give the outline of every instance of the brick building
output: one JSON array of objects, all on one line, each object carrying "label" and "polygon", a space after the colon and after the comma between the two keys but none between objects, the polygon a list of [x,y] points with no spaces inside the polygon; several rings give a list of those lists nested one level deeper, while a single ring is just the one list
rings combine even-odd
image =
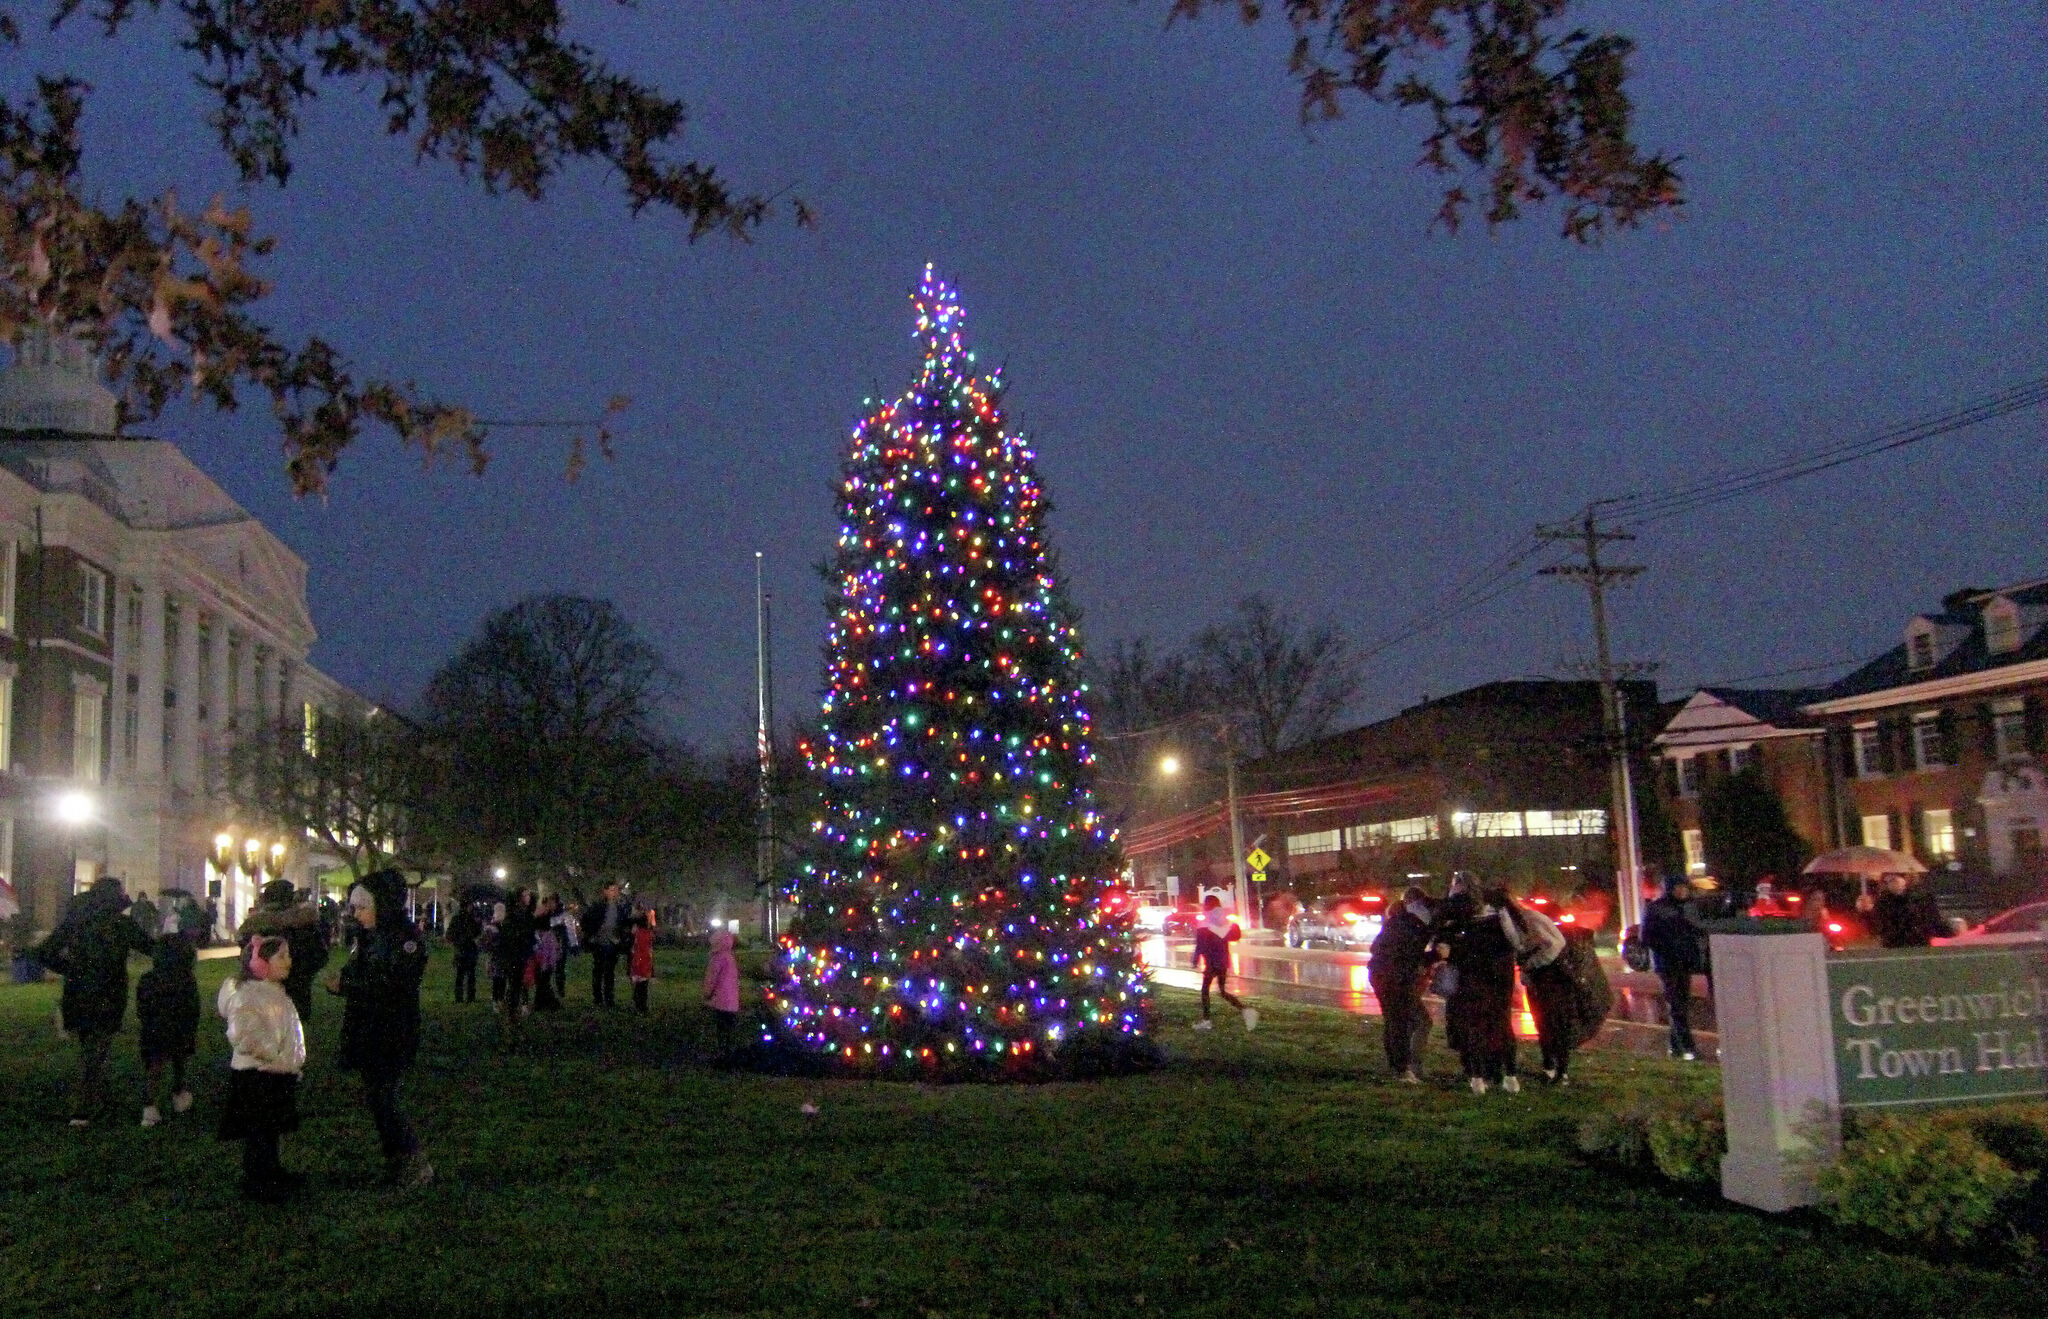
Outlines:
[{"label": "brick building", "polygon": [[1833,775],[1829,806],[1838,839],[1907,851],[1927,864],[2019,883],[2047,878],[2042,841],[2048,830],[2048,783],[2041,768],[2048,753],[2048,579],[1995,590],[1963,590],[1946,597],[1940,610],[1910,619],[1900,644],[1828,688],[1802,710],[1825,733]]},{"label": "brick building", "polygon": [[[235,733],[260,719],[302,717],[345,694],[306,659],[315,635],[305,600],[306,565],[168,442],[114,438],[115,402],[78,346],[31,338],[0,378],[0,867],[33,925],[48,929],[71,894],[102,873],[119,874],[136,894],[177,889],[219,899],[221,925],[231,928],[263,879],[279,873],[303,881],[311,864],[304,841],[236,831],[216,793],[221,762]],[[236,861],[216,869],[217,839],[230,830]]]},{"label": "brick building", "polygon": [[1714,688],[1695,692],[1653,741],[1660,763],[1659,786],[1667,809],[1680,835],[1686,872],[1698,876],[1709,870],[1700,813],[1700,796],[1716,781],[1753,766],[1773,788],[1786,808],[1787,820],[1814,853],[1834,846],[1837,833],[1831,821],[1829,764],[1824,731],[1802,712],[1803,705],[1820,694],[1817,689],[1749,690]]},{"label": "brick building", "polygon": [[1947,596],[1940,610],[1912,618],[1897,645],[1827,688],[1792,691],[1702,690],[1694,695],[1656,738],[1664,796],[1683,833],[1692,868],[1705,868],[1697,811],[1698,796],[1714,779],[1754,762],[1782,800],[1791,824],[1815,851],[1859,843],[1902,851],[1953,877],[1949,885],[1977,883],[1988,893],[2008,894],[2048,880],[2042,845],[2048,818],[2048,579],[1995,590],[1968,589]]},{"label": "brick building", "polygon": [[[1499,681],[1421,704],[1384,720],[1312,742],[1241,767],[1246,839],[1262,836],[1277,862],[1269,888],[1287,887],[1302,895],[1398,885],[1415,875],[1440,883],[1455,868],[1524,887],[1567,892],[1587,882],[1611,883],[1615,867],[1599,688],[1595,682]],[[1196,837],[1167,820],[1133,832],[1135,873],[1141,886],[1161,886],[1164,871],[1179,873],[1184,894],[1191,871],[1205,883],[1228,882],[1227,835],[1210,815]],[[1653,727],[1658,715],[1654,684],[1628,683],[1623,694],[1636,727]],[[1148,841],[1171,838],[1174,843],[1150,850]],[[1639,784],[1648,772],[1647,760],[1637,766]]]}]

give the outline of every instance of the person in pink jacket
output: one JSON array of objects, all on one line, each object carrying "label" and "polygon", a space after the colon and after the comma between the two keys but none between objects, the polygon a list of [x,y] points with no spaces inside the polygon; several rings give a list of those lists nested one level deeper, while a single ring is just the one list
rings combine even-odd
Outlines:
[{"label": "person in pink jacket", "polygon": [[712,1010],[716,1025],[719,1056],[722,1061],[730,1061],[735,1053],[739,1005],[739,976],[734,950],[735,937],[729,930],[717,930],[710,935],[710,955],[704,979],[704,1000]]}]

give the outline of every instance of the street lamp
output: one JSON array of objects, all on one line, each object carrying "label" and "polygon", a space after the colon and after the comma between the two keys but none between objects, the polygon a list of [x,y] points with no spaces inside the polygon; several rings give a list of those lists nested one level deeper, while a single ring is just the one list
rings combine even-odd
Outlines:
[{"label": "street lamp", "polygon": [[[1233,732],[1227,715],[1210,714],[1196,717],[1213,721],[1224,755],[1226,775],[1226,801],[1230,836],[1233,882],[1233,903],[1240,919],[1248,930],[1260,927],[1251,901],[1245,868],[1245,849],[1238,801],[1237,770]],[[1177,756],[1168,754],[1159,761],[1161,774],[1172,776],[1180,773],[1181,763]]]},{"label": "street lamp", "polygon": [[507,879],[509,875],[509,871],[506,866],[501,865],[494,867],[493,874],[494,879],[502,882]]},{"label": "street lamp", "polygon": [[77,789],[69,789],[58,794],[52,804],[52,812],[55,818],[65,829],[69,844],[70,864],[70,886],[75,892],[77,885],[77,859],[79,831],[93,822],[96,815],[96,804],[90,793]]},{"label": "street lamp", "polygon": [[1178,757],[1170,754],[1160,759],[1159,768],[1161,773],[1170,776],[1176,775],[1180,772],[1181,764]]}]

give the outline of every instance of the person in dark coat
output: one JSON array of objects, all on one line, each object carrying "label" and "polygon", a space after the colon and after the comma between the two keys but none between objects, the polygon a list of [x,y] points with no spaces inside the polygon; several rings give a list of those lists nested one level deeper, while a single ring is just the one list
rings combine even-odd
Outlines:
[{"label": "person in dark coat", "polygon": [[302,901],[289,880],[277,879],[263,885],[256,904],[237,929],[237,942],[244,946],[254,937],[283,937],[291,947],[290,972],[283,984],[306,1030],[311,1028],[312,991],[318,974],[330,960],[329,941],[317,908],[309,901]]},{"label": "person in dark coat", "polygon": [[522,887],[514,893],[507,905],[507,914],[500,926],[495,952],[504,973],[506,988],[503,1003],[506,1023],[515,1027],[531,1010],[533,986],[528,976],[537,974],[533,961],[537,950],[538,920],[535,893]]},{"label": "person in dark coat", "polygon": [[630,945],[633,914],[631,904],[622,897],[620,885],[614,880],[603,885],[601,900],[587,905],[581,916],[582,943],[590,949],[592,958],[592,991],[594,1005],[614,1006],[617,962]]},{"label": "person in dark coat", "polygon": [[1213,983],[1219,995],[1241,1014],[1247,1031],[1256,1029],[1259,1014],[1228,991],[1227,981],[1231,968],[1230,943],[1240,940],[1242,933],[1235,921],[1221,907],[1220,900],[1212,894],[1204,900],[1204,915],[1195,937],[1194,960],[1202,975],[1200,1000],[1202,1015],[1194,1028],[1200,1030],[1214,1029],[1210,1014],[1210,988]]},{"label": "person in dark coat", "polygon": [[1513,944],[1501,910],[1469,895],[1464,908],[1470,913],[1456,929],[1446,929],[1447,956],[1458,982],[1446,1006],[1447,1033],[1454,1034],[1468,1084],[1475,1094],[1484,1094],[1496,1083],[1509,1094],[1520,1091],[1512,1017],[1515,965]]},{"label": "person in dark coat", "polygon": [[1383,1042],[1391,1073],[1406,1083],[1418,1083],[1421,1050],[1418,1041],[1425,1040],[1429,1021],[1423,999],[1424,979],[1431,963],[1430,932],[1434,914],[1422,889],[1410,886],[1397,907],[1387,915],[1371,947],[1367,966],[1369,979],[1382,1011]]},{"label": "person in dark coat", "polygon": [[447,928],[446,937],[453,953],[454,965],[454,994],[456,1003],[476,1002],[478,965],[480,954],[480,943],[483,927],[470,901],[465,900],[460,903]]},{"label": "person in dark coat", "polygon": [[186,1066],[195,1053],[200,1010],[199,990],[195,973],[195,951],[188,939],[171,932],[160,937],[154,945],[152,969],[141,976],[136,987],[139,1052],[145,1075],[142,1127],[152,1127],[160,1123],[165,1072],[169,1072],[171,1111],[181,1114],[189,1111],[194,1101],[186,1083]]},{"label": "person in dark coat", "polygon": [[130,954],[149,951],[152,942],[127,915],[129,902],[120,879],[104,875],[73,902],[55,931],[31,953],[33,962],[64,976],[61,1007],[65,1029],[79,1037],[81,1073],[70,1122],[82,1128],[110,1108],[105,1072],[111,1044],[124,1022],[129,990],[127,960]]},{"label": "person in dark coat", "polygon": [[1642,927],[1642,940],[1651,953],[1653,969],[1660,979],[1669,1022],[1669,1047],[1672,1058],[1692,1061],[1698,1056],[1690,1024],[1693,976],[1705,968],[1704,933],[1694,921],[1687,905],[1691,890],[1683,878],[1674,877],[1666,881],[1663,894],[1646,906]]},{"label": "person in dark coat", "polygon": [[414,1188],[431,1181],[435,1172],[422,1153],[416,1134],[400,1106],[399,1083],[416,1058],[420,1037],[420,985],[428,958],[424,937],[406,915],[404,877],[396,870],[382,870],[365,877],[349,893],[346,908],[356,928],[353,956],[328,983],[329,990],[345,999],[337,1066],[360,1076],[366,1103],[379,1135],[387,1182]]},{"label": "person in dark coat", "polygon": [[1872,930],[1884,948],[1928,947],[1934,938],[1947,937],[1951,932],[1941,915],[1934,895],[1927,885],[1901,873],[1884,876],[1882,889],[1873,898],[1859,899],[1858,907],[1868,913]]}]

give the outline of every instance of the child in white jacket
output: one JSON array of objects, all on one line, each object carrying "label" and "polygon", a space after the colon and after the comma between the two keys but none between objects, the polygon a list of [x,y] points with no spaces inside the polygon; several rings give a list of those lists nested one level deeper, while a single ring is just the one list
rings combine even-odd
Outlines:
[{"label": "child in white jacket", "polygon": [[279,1137],[299,1128],[296,1093],[306,1057],[302,1023],[282,985],[291,967],[289,945],[283,937],[256,937],[245,947],[239,976],[223,983],[216,1007],[227,1023],[227,1037],[233,1048],[229,1089],[219,1137],[244,1142],[242,1194],[260,1203],[279,1203],[303,1182],[303,1175],[285,1172],[279,1157]]}]

